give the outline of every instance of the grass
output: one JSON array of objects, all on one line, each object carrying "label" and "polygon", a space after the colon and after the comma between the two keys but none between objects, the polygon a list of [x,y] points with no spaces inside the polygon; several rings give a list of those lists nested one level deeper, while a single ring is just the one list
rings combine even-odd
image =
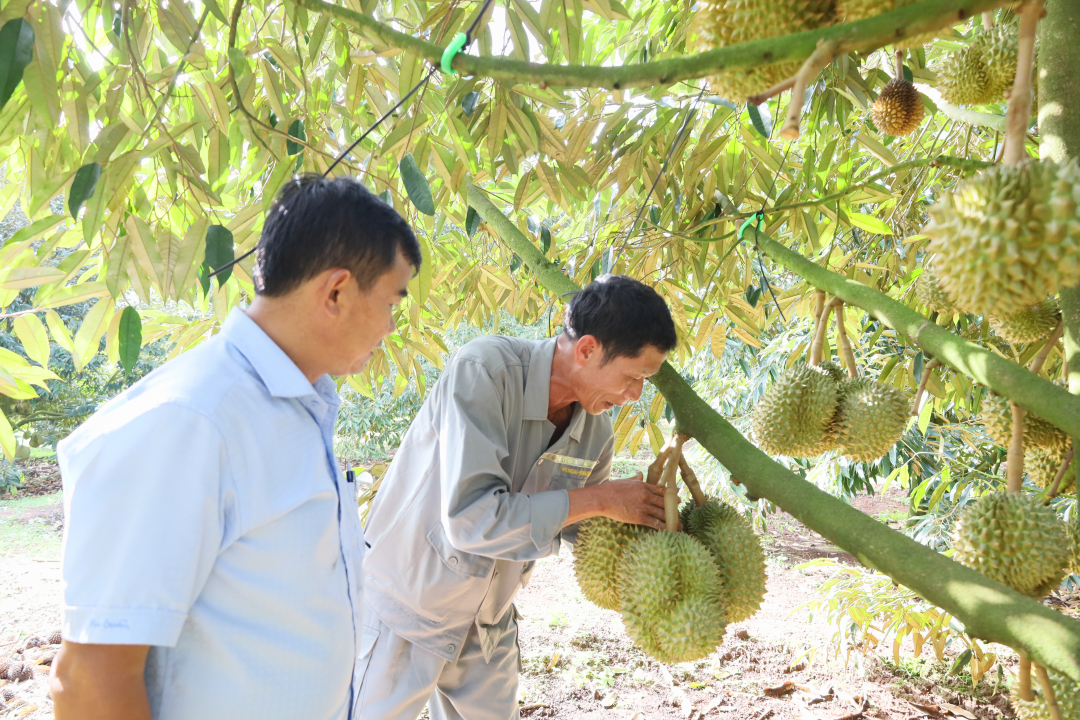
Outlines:
[{"label": "grass", "polygon": [[22,498],[17,497],[0,501],[0,554],[15,554],[38,560],[55,560],[60,558],[61,534],[43,517],[28,517],[28,510],[57,504],[62,501],[62,492],[48,495]]}]

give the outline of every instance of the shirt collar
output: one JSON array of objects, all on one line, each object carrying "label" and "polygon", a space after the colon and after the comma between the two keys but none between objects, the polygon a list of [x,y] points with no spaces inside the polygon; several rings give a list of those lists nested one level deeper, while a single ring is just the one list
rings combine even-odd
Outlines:
[{"label": "shirt collar", "polygon": [[[239,308],[234,308],[223,325],[220,333],[226,341],[238,350],[252,367],[270,393],[276,397],[300,397],[319,394],[316,389],[296,365],[274,341],[252,320]],[[333,383],[324,375],[315,382],[324,385],[323,380]]]},{"label": "shirt collar", "polygon": [[525,389],[523,412],[523,420],[546,420],[548,416],[549,396],[552,365],[557,339],[556,337],[536,343],[531,354]]}]

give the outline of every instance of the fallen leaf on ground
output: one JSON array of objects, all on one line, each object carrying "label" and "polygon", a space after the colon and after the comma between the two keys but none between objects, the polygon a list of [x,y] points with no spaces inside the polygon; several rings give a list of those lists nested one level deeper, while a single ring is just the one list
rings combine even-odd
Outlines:
[{"label": "fallen leaf on ground", "polygon": [[774,687],[766,687],[763,692],[767,696],[777,698],[783,697],[795,691],[795,684],[789,680],[781,685]]},{"label": "fallen leaf on ground", "polygon": [[616,705],[618,698],[617,693],[611,692],[606,695],[601,701],[601,705],[605,708],[610,708]]},{"label": "fallen leaf on ground", "polygon": [[962,707],[948,703],[941,703],[940,707],[953,715],[966,718],[969,720],[977,720],[977,716]]}]

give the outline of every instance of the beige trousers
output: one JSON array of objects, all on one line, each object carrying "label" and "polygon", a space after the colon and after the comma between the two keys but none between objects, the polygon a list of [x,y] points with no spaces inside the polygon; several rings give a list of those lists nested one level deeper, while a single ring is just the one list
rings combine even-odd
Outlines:
[{"label": "beige trousers", "polygon": [[485,662],[476,626],[472,627],[455,662],[449,662],[401,638],[368,609],[364,614],[364,624],[358,664],[362,669],[354,720],[416,720],[427,702],[431,720],[519,720],[517,694],[520,663],[516,619],[512,621],[496,646],[489,662]]}]

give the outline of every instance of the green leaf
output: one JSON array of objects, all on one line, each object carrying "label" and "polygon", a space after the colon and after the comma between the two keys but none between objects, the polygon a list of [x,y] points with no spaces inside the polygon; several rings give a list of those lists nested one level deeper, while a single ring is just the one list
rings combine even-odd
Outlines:
[{"label": "green leaf", "polygon": [[69,192],[68,203],[69,210],[73,219],[77,219],[79,211],[86,200],[93,196],[96,184],[101,174],[101,167],[98,163],[94,162],[81,166],[76,173]]},{"label": "green leaf", "polygon": [[[217,270],[231,263],[234,259],[234,241],[232,232],[221,225],[211,225],[207,230],[204,264],[212,270]],[[232,270],[231,266],[216,276],[221,287],[231,276]]]},{"label": "green leaf", "polygon": [[966,665],[970,662],[973,654],[970,648],[969,648],[959,655],[951,667],[948,674],[951,676],[956,674]]},{"label": "green leaf", "polygon": [[432,217],[435,213],[435,209],[430,187],[426,178],[417,165],[411,153],[407,153],[399,164],[399,170],[408,195],[417,210]]},{"label": "green leaf", "polygon": [[867,214],[852,212],[847,213],[848,218],[852,224],[870,233],[882,235],[892,235],[893,231],[887,224],[879,219]]},{"label": "green leaf", "polygon": [[388,189],[378,194],[378,197],[386,204],[391,207],[393,207],[393,201],[391,191]]},{"label": "green leaf", "polygon": [[480,217],[473,207],[469,206],[467,211],[465,227],[468,237],[471,238],[475,234],[480,222]]},{"label": "green leaf", "polygon": [[8,20],[0,31],[0,109],[4,106],[22,80],[24,70],[33,58],[34,33],[30,23],[21,18]]},{"label": "green leaf", "polygon": [[904,79],[910,82],[913,82],[914,78],[913,74],[910,68],[905,64],[902,68],[903,75]]},{"label": "green leaf", "polygon": [[[292,121],[288,129],[289,136],[296,138],[302,142],[306,142],[306,137],[302,120],[297,119]],[[291,140],[286,140],[286,150],[289,155],[295,155],[303,151],[305,146]]]},{"label": "green leaf", "polygon": [[471,91],[462,98],[461,107],[464,114],[471,117],[473,115],[479,97],[479,93],[475,91]]},{"label": "green leaf", "polygon": [[702,101],[710,104],[722,106],[734,111],[738,111],[738,107],[737,104],[727,99],[716,96],[704,97]]},{"label": "green leaf", "polygon": [[228,49],[228,59],[230,64],[237,79],[242,78],[250,72],[250,68],[245,53],[239,48],[233,47]]},{"label": "green leaf", "polygon": [[757,106],[748,103],[747,108],[748,114],[755,130],[767,140],[770,138],[773,127],[773,121],[767,103]]},{"label": "green leaf", "polygon": [[205,6],[221,23],[228,24],[228,20],[217,1],[218,0],[205,0]]},{"label": "green leaf", "polygon": [[552,241],[551,233],[548,227],[542,225],[540,229],[541,245],[542,251],[546,254],[550,249]]},{"label": "green leaf", "polygon": [[118,352],[120,361],[126,373],[130,374],[137,363],[142,344],[142,327],[141,318],[134,306],[126,306],[122,312],[118,330]]}]

